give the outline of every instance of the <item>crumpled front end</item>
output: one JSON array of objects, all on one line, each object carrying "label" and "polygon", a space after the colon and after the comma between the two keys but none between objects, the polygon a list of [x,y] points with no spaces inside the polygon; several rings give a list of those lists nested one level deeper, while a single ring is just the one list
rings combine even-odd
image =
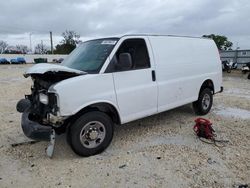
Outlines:
[{"label": "crumpled front end", "polygon": [[53,129],[60,126],[64,123],[63,118],[57,117],[58,115],[57,97],[55,93],[49,93],[47,88],[43,86],[39,83],[38,79],[33,79],[34,83],[31,89],[31,95],[25,95],[25,99],[21,99],[17,104],[16,108],[18,112],[23,113],[22,116],[21,124],[24,134],[29,138],[36,140],[40,140],[49,141],[52,130]]},{"label": "crumpled front end", "polygon": [[25,95],[25,99],[22,99],[18,102],[16,107],[18,112],[22,113],[22,121],[21,123],[24,134],[28,137],[35,140],[50,140],[51,131],[59,128],[63,125],[66,117],[61,117],[59,111],[58,101],[59,99],[56,91],[50,91],[51,86],[66,79],[84,74],[83,72],[65,67],[56,65],[46,64],[40,64],[32,67],[23,75],[26,77],[31,77],[33,81],[33,84],[31,88],[31,95]]}]

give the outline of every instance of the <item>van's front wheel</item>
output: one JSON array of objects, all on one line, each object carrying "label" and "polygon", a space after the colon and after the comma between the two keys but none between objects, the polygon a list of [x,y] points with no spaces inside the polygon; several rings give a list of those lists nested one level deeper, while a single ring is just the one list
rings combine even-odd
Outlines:
[{"label": "van's front wheel", "polygon": [[204,89],[200,92],[199,97],[197,101],[193,102],[193,108],[196,114],[199,115],[206,115],[210,110],[212,106],[213,102],[213,97],[211,89],[207,88]]},{"label": "van's front wheel", "polygon": [[113,123],[110,117],[104,113],[102,112],[96,111],[92,111],[94,112],[89,112],[84,114],[78,119],[75,122],[70,128],[69,137],[71,145],[72,148],[75,153],[81,156],[89,156],[94,155],[100,153],[107,148],[111,141],[113,137]]}]

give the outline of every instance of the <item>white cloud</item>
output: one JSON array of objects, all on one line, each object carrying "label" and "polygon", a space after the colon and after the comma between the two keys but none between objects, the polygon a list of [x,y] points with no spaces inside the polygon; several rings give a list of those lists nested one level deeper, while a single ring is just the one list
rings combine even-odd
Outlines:
[{"label": "white cloud", "polygon": [[1,2],[0,29],[0,40],[6,40],[10,43],[24,43],[29,44],[29,40],[27,33],[32,32],[34,43],[49,39],[48,32],[53,31],[55,44],[61,40],[60,34],[67,29],[75,30],[83,37],[87,38],[97,36],[109,36],[127,33],[144,33],[175,34],[197,36],[213,33],[225,35],[234,42],[238,42],[238,45],[246,48],[250,48],[250,44],[247,40],[250,35],[250,10],[250,1],[248,0],[189,0],[190,1],[182,0],[140,0],[77,0],[73,1],[69,0],[10,0]]}]

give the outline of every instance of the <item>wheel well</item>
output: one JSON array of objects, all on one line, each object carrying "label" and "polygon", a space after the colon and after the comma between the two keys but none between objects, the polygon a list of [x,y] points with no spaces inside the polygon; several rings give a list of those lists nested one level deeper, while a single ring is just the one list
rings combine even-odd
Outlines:
[{"label": "wheel well", "polygon": [[86,107],[81,110],[75,115],[74,115],[76,118],[80,116],[85,113],[92,111],[98,111],[106,113],[112,120],[114,123],[119,124],[121,123],[120,118],[118,112],[114,106],[108,103],[94,103],[96,104],[92,104]]},{"label": "wheel well", "polygon": [[209,80],[204,81],[200,89],[200,93],[203,89],[207,88],[210,88],[211,89],[213,94],[214,94],[214,85],[212,80],[208,79]]},{"label": "wheel well", "polygon": [[112,120],[115,124],[121,124],[121,122],[120,117],[118,112],[114,106],[108,103],[94,103],[96,104],[92,104],[84,108],[74,115],[65,120],[64,124],[62,126],[55,129],[58,135],[59,134],[66,132],[72,123],[74,123],[79,117],[85,113],[92,111],[98,111],[106,113]]}]

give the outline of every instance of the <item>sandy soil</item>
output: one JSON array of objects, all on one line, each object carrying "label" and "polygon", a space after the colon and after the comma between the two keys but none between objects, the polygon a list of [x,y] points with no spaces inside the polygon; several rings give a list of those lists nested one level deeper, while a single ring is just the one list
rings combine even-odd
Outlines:
[{"label": "sandy soil", "polygon": [[20,125],[20,114],[16,112],[15,106],[18,100],[23,97],[25,93],[30,93],[30,79],[23,78],[22,73],[31,65],[2,65],[0,69],[0,118],[1,122],[0,129],[0,187],[237,187],[241,184],[250,183],[250,80],[239,73],[225,74],[224,79],[225,92],[214,97],[214,105],[211,112],[205,116],[213,122],[218,138],[229,140],[225,147],[219,148],[202,142],[195,137],[192,128],[194,124],[195,116],[190,105],[185,106],[124,125],[115,127],[114,139],[108,149],[102,154],[86,158],[82,158],[74,154],[66,143],[64,135],[58,137],[54,157],[50,160],[45,154],[46,142],[41,142],[30,145],[11,147],[11,144],[29,140],[23,135]]}]

